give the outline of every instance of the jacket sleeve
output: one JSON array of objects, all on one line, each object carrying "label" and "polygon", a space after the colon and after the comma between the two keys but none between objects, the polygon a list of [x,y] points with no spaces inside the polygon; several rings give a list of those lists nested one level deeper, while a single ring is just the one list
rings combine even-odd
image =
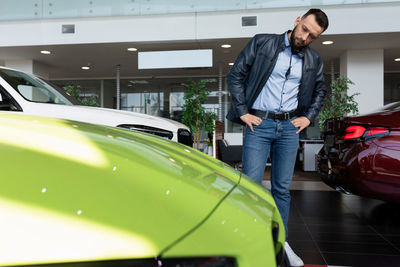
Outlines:
[{"label": "jacket sleeve", "polygon": [[323,63],[321,57],[318,57],[318,70],[316,74],[316,78],[314,90],[313,89],[311,104],[308,109],[304,116],[305,116],[312,122],[314,121],[320,110],[324,102],[325,94],[326,96],[326,90],[325,81],[323,73]]},{"label": "jacket sleeve", "polygon": [[257,44],[258,34],[251,39],[251,40],[241,52],[235,62],[232,68],[227,77],[227,82],[229,90],[231,94],[232,102],[232,106],[234,110],[238,117],[239,117],[249,112],[245,99],[245,86],[244,86],[246,78],[248,75],[254,62],[257,52]]}]

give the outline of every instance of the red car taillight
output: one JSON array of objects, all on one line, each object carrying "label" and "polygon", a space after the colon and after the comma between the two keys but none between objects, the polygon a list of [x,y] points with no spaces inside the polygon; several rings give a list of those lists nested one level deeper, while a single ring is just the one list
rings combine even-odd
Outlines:
[{"label": "red car taillight", "polygon": [[371,136],[376,135],[385,134],[389,133],[389,129],[388,129],[384,127],[372,127],[368,129],[368,131],[367,136]]},{"label": "red car taillight", "polygon": [[346,140],[359,138],[363,136],[366,129],[364,127],[360,126],[350,126],[346,128],[346,132],[347,134],[342,138]]},{"label": "red car taillight", "polygon": [[357,125],[351,125],[353,126],[349,126],[345,129],[346,133],[343,137],[344,140],[356,140],[360,139],[360,141],[363,140],[368,140],[385,136],[389,134],[389,129],[385,127],[375,127],[373,126],[369,127],[365,127]]}]

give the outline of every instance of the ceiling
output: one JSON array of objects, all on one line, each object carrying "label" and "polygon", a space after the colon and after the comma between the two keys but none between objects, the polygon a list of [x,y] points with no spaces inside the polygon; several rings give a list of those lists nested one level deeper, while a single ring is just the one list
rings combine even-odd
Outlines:
[{"label": "ceiling", "polygon": [[[220,65],[222,68],[222,72],[225,76],[230,69],[229,62],[233,62],[239,53],[250,39],[246,38],[237,38],[235,39],[201,40],[193,41],[159,42],[143,43],[110,43],[42,46],[0,47],[0,60],[21,60],[32,59],[48,66],[51,80],[70,79],[80,79],[115,78],[117,65],[121,65],[121,78],[194,77],[214,77],[218,76]],[[332,62],[335,72],[339,72],[339,57],[345,50],[384,48],[384,66],[385,72],[400,72],[400,62],[395,62],[394,58],[400,57],[400,33],[391,33],[354,34],[348,35],[323,35],[311,45],[320,52],[325,62],[325,71],[330,73]],[[141,51],[151,51],[197,49],[213,49],[213,68],[175,69],[137,70],[137,52],[127,52],[127,47],[134,47]],[[327,46],[320,44],[325,40],[332,40],[335,44]],[[228,49],[221,48],[221,44],[229,43],[232,47]],[[44,55],[39,52],[42,50],[48,50],[53,52],[49,55]],[[82,70],[81,66],[91,65],[91,70]]]}]

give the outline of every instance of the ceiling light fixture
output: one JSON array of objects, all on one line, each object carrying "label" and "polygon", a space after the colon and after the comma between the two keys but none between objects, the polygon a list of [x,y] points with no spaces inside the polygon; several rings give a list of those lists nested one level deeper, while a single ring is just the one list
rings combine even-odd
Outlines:
[{"label": "ceiling light fixture", "polygon": [[220,46],[223,48],[231,48],[231,45],[229,44],[224,44]]},{"label": "ceiling light fixture", "polygon": [[133,52],[137,51],[137,48],[127,48],[127,51]]},{"label": "ceiling light fixture", "polygon": [[149,82],[145,80],[130,80],[129,83],[134,84],[148,84]]},{"label": "ceiling light fixture", "polygon": [[394,61],[399,62],[400,62],[400,58],[395,58]]},{"label": "ceiling light fixture", "polygon": [[45,54],[46,55],[51,54],[51,51],[45,50],[40,51],[41,54]]},{"label": "ceiling light fixture", "polygon": [[88,70],[91,68],[88,66],[82,66],[81,69],[84,70]]},{"label": "ceiling light fixture", "polygon": [[322,44],[325,45],[330,45],[334,43],[335,42],[331,41],[327,40],[329,41],[323,41]]},{"label": "ceiling light fixture", "polygon": [[228,65],[233,66],[235,64],[232,62],[230,63],[228,63]]}]

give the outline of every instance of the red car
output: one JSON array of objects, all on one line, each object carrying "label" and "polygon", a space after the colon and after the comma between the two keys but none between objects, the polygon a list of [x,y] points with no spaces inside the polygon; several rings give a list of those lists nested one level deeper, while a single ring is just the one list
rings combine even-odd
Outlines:
[{"label": "red car", "polygon": [[317,157],[317,168],[322,179],[326,184],[339,191],[382,200],[389,202],[400,202],[400,102],[396,102],[385,106],[377,112],[368,115],[330,119],[325,122],[323,131],[324,141],[324,145]]}]

